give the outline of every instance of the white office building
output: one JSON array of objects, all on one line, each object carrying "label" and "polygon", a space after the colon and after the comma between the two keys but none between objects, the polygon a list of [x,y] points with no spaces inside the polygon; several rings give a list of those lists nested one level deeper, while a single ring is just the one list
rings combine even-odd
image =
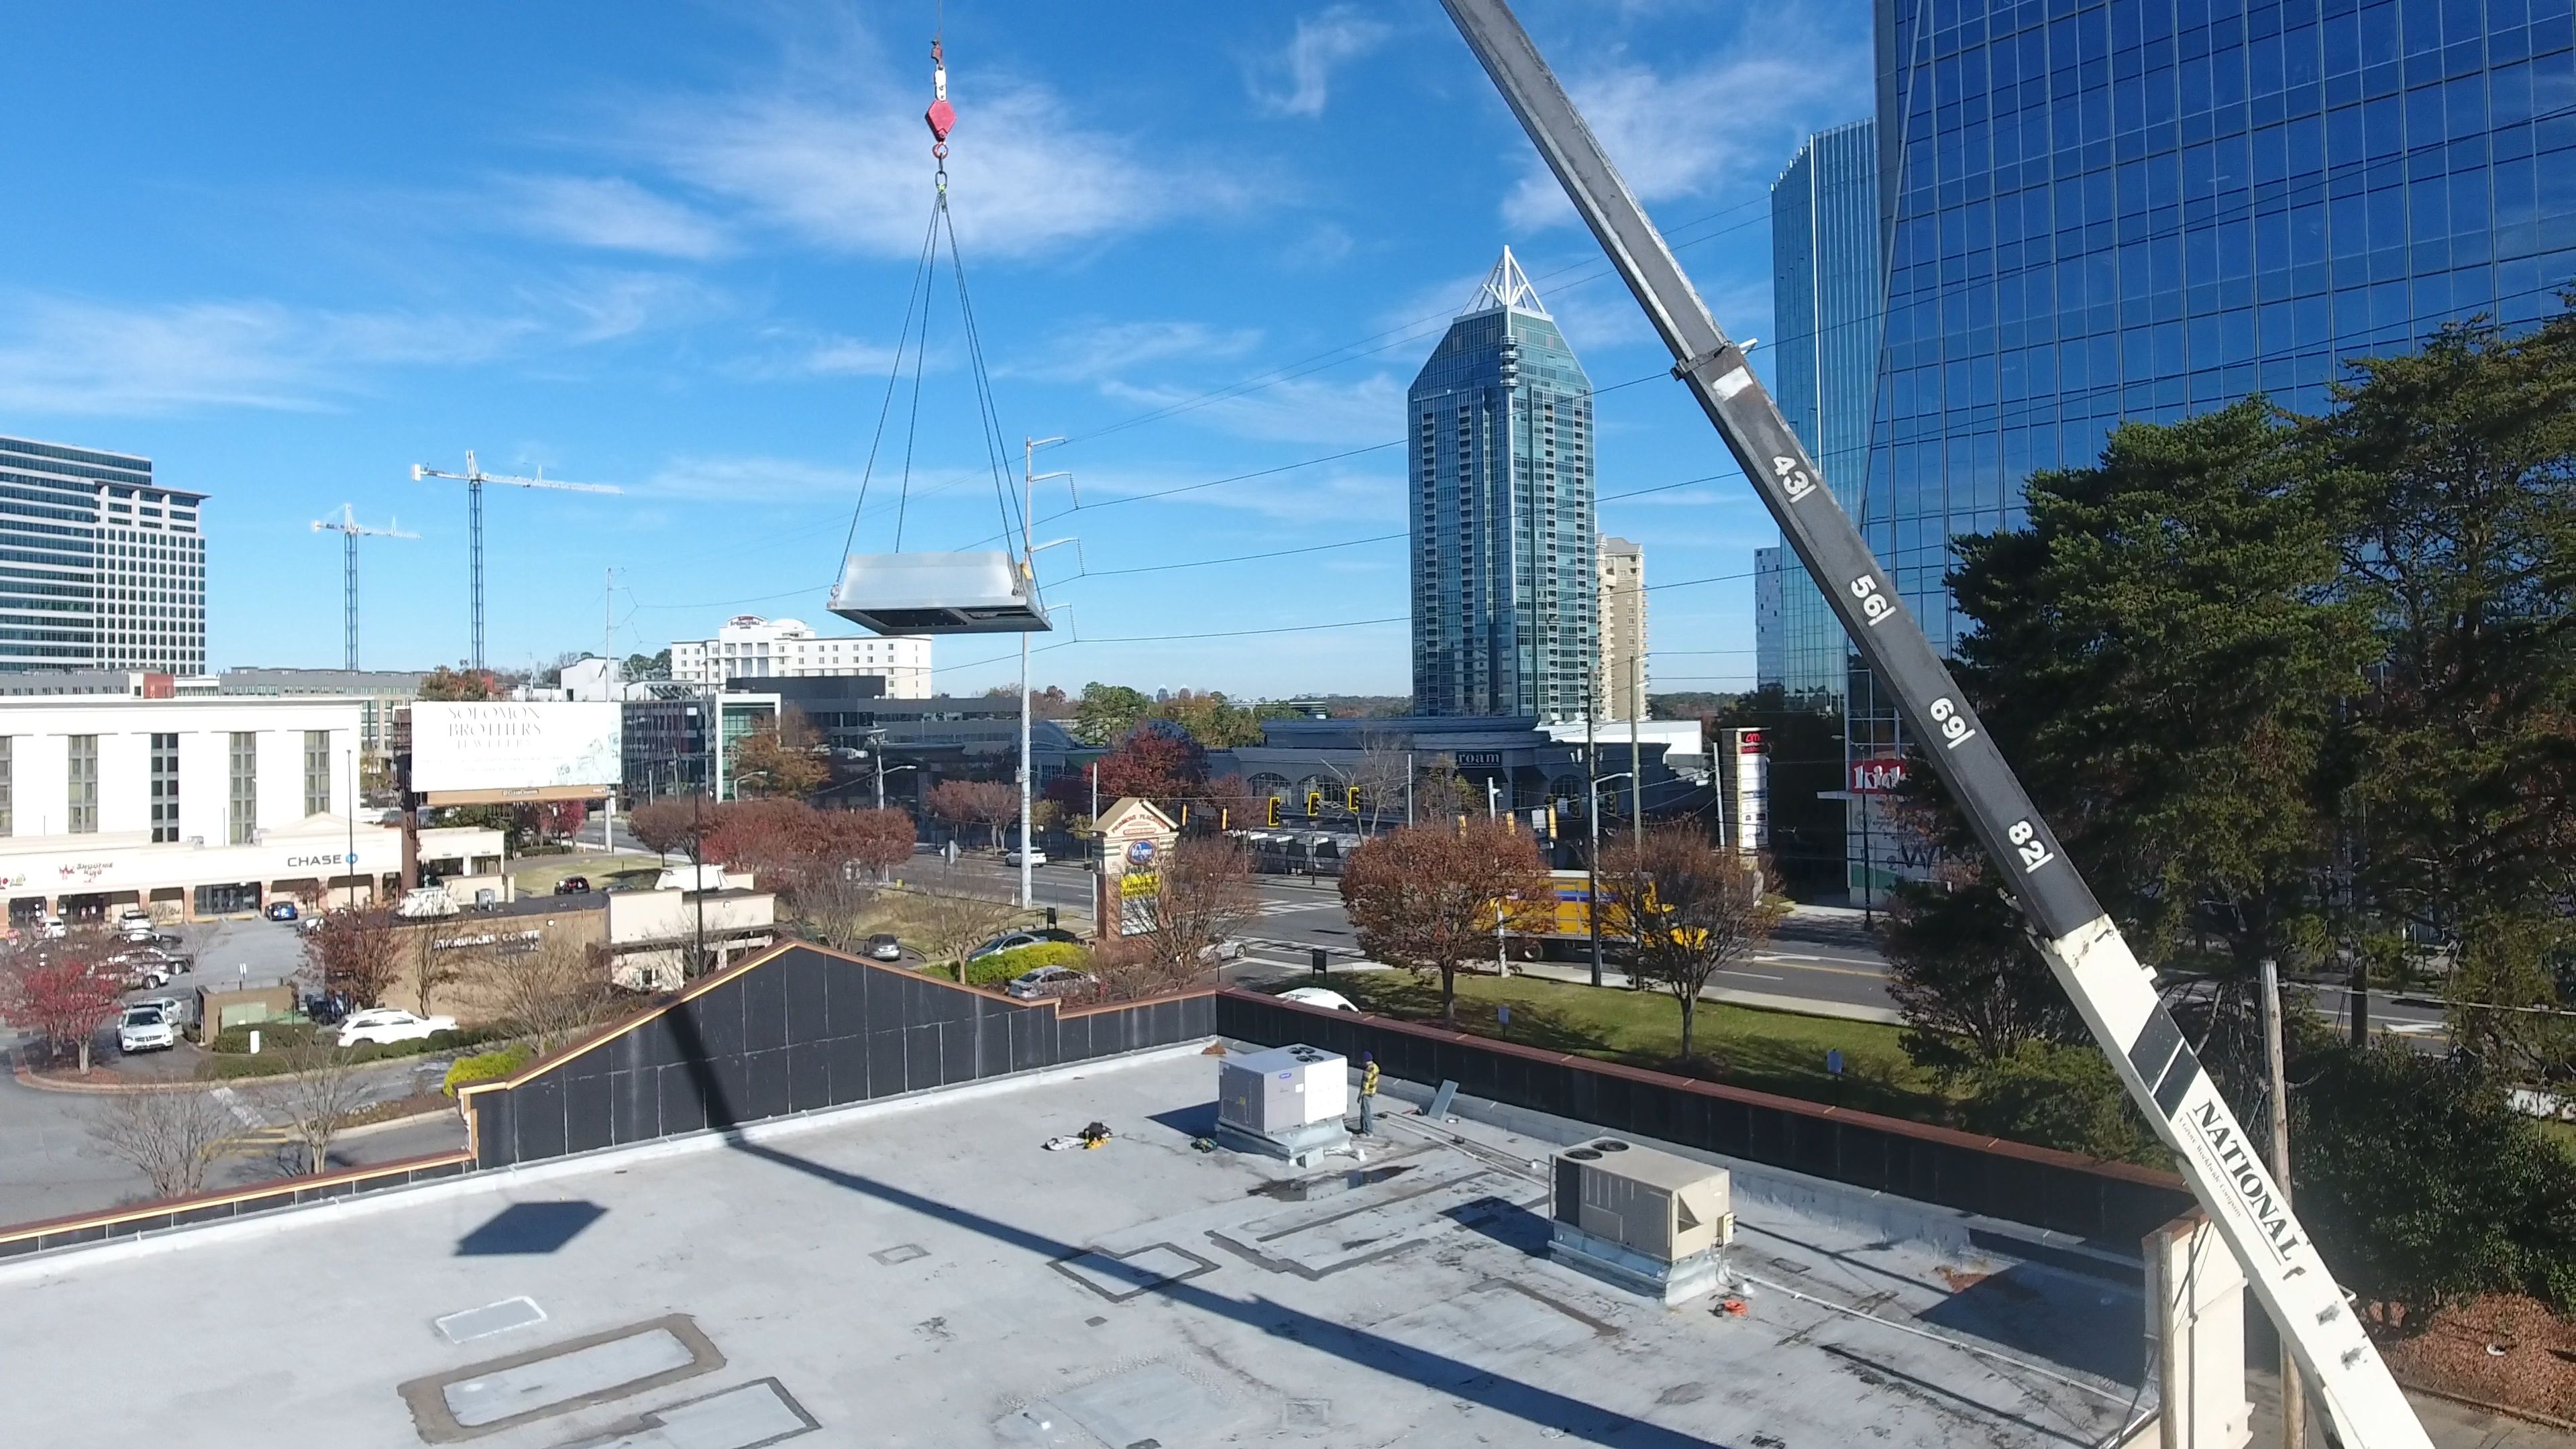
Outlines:
[{"label": "white office building", "polygon": [[[398,832],[352,820],[363,702],[355,698],[186,696],[171,698],[0,698],[0,890],[15,926],[52,909],[71,919],[93,919],[130,905],[143,905],[165,920],[256,910],[268,900],[380,894],[399,869]],[[424,831],[423,859],[450,862],[445,874],[471,875],[496,866],[502,849],[497,831]]]},{"label": "white office building", "polygon": [[195,674],[205,670],[205,557],[201,517],[205,495],[155,486],[149,458],[0,436],[0,670],[124,670]]},{"label": "white office building", "polygon": [[932,695],[931,641],[927,637],[821,636],[801,620],[742,615],[728,620],[713,640],[675,641],[671,646],[673,682],[721,687],[739,678],[878,676],[884,680],[886,698],[926,698]]}]

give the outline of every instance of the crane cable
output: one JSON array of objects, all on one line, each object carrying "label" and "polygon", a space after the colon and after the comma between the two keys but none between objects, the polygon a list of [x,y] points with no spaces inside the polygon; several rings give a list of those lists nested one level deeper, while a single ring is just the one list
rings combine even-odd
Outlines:
[{"label": "crane cable", "polygon": [[[918,425],[933,294],[943,237],[952,273],[975,393],[978,425],[1006,534],[1015,527],[1024,536],[1029,525],[1005,484],[1003,462],[1006,450],[948,200],[947,139],[955,123],[955,112],[948,98],[942,41],[935,36],[931,47],[934,97],[923,118],[933,137],[934,195],[922,246],[908,291],[906,310],[844,545],[845,556],[852,547],[891,416],[891,405],[902,380],[906,349],[911,350],[912,376],[894,531],[894,549],[900,553],[908,510],[909,485],[918,438]],[[1013,548],[1016,569],[1025,577],[1030,566]]]}]

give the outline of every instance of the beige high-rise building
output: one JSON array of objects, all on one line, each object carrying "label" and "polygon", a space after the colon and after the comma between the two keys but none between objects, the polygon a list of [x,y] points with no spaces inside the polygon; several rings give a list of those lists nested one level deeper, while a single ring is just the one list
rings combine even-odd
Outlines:
[{"label": "beige high-rise building", "polygon": [[1600,630],[1601,634],[1601,718],[1609,720],[1647,719],[1646,696],[1648,688],[1646,603],[1643,550],[1637,543],[1605,535],[1598,540]]}]

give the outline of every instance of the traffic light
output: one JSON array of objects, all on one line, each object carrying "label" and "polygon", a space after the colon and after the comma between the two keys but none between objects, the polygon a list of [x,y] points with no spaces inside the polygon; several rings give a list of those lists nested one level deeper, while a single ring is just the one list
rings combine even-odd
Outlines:
[{"label": "traffic light", "polygon": [[1319,818],[1322,812],[1323,796],[1321,790],[1310,790],[1307,795],[1306,806],[1306,815],[1310,820]]},{"label": "traffic light", "polygon": [[1355,815],[1361,810],[1361,794],[1360,787],[1353,785],[1346,787],[1345,806],[1347,812]]},{"label": "traffic light", "polygon": [[1279,826],[1281,822],[1281,800],[1274,795],[1267,800],[1267,825],[1274,828]]}]

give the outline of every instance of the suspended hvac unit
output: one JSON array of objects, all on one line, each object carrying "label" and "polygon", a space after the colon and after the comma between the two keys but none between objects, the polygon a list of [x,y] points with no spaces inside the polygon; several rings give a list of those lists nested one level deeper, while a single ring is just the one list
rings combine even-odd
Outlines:
[{"label": "suspended hvac unit", "polygon": [[1028,576],[1008,551],[972,551],[850,555],[828,606],[831,611],[881,635],[937,635],[1047,632],[1051,627]]}]

